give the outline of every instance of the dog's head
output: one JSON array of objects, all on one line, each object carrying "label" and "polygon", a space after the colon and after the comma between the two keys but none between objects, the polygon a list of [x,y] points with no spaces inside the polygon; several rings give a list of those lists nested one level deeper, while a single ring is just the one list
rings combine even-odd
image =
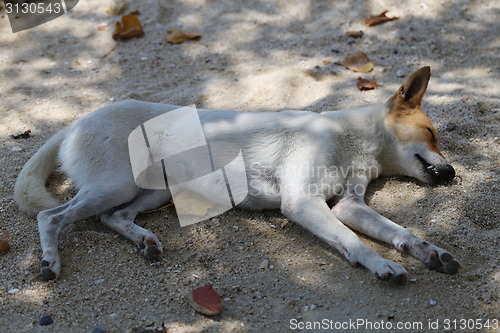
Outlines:
[{"label": "dog's head", "polygon": [[424,67],[411,74],[395,95],[390,98],[387,103],[389,110],[385,118],[385,123],[391,135],[392,149],[397,150],[390,153],[393,160],[389,162],[393,170],[404,175],[416,178],[426,183],[435,184],[442,183],[452,180],[455,176],[455,169],[448,164],[438,147],[438,135],[435,127],[420,107],[421,101],[427,87],[430,76],[430,67]]}]

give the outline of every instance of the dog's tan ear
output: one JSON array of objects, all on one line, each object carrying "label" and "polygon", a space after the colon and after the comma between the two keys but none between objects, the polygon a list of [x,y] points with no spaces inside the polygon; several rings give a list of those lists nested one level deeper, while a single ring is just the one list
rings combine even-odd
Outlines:
[{"label": "dog's tan ear", "polygon": [[394,96],[389,99],[389,103],[394,101],[394,105],[407,108],[413,109],[420,106],[423,96],[427,88],[430,77],[430,67],[426,66],[416,71],[410,75],[404,84],[400,87],[398,91]]}]

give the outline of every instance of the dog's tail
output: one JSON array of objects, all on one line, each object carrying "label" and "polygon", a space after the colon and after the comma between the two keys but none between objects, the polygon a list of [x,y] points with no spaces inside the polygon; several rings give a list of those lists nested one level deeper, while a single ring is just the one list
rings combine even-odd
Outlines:
[{"label": "dog's tail", "polygon": [[31,158],[24,166],[17,179],[14,190],[14,199],[21,211],[31,216],[36,216],[40,211],[54,207],[59,205],[58,201],[47,191],[45,184],[48,177],[57,167],[57,160],[58,150],[66,134],[68,127],[59,132],[46,142]]}]

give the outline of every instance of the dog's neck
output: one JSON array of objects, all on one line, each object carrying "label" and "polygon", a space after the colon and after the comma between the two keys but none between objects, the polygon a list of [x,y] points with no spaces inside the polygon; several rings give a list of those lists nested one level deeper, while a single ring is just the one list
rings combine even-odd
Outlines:
[{"label": "dog's neck", "polygon": [[[357,148],[361,150],[357,154],[363,155],[362,158],[370,163],[372,168],[376,163],[380,174],[387,175],[394,175],[398,174],[398,170],[394,166],[393,156],[395,148],[394,145],[394,135],[387,126],[385,120],[389,110],[389,104],[374,104],[366,107],[348,110],[323,112],[322,115],[336,123],[342,123],[342,128],[346,130],[340,135],[345,135],[357,140]],[[374,175],[369,178],[375,178],[379,175]]]}]

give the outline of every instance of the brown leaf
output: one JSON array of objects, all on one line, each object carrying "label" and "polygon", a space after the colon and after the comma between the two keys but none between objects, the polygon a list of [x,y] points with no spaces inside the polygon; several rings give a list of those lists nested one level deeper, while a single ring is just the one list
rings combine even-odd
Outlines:
[{"label": "brown leaf", "polygon": [[122,0],[120,1],[119,1],[114,5],[105,9],[105,12],[110,15],[120,15],[128,9],[128,5],[127,1],[123,0]]},{"label": "brown leaf", "polygon": [[173,29],[167,31],[168,33],[166,37],[165,36],[165,41],[172,44],[180,44],[186,42],[184,41],[192,40],[197,41],[201,39],[201,35],[197,33],[192,33],[180,31],[180,30]]},{"label": "brown leaf", "polygon": [[26,139],[30,137],[31,131],[29,129],[25,131],[25,132],[17,134],[11,134],[10,137],[14,139]]},{"label": "brown leaf", "polygon": [[329,60],[323,60],[323,64],[326,65],[330,64],[332,62]]},{"label": "brown leaf", "polygon": [[374,78],[370,81],[366,79],[359,77],[358,80],[357,84],[357,88],[362,91],[370,90],[379,88],[378,87],[378,85],[376,82],[375,78]]},{"label": "brown leaf", "polygon": [[347,37],[356,38],[361,38],[363,35],[364,34],[363,31],[359,30],[361,31],[347,31],[346,34]]},{"label": "brown leaf", "polygon": [[0,253],[4,253],[9,252],[11,248],[9,242],[9,240],[10,236],[8,232],[4,231],[0,234]]},{"label": "brown leaf", "polygon": [[388,21],[396,20],[400,18],[398,17],[390,17],[390,18],[386,16],[387,10],[386,10],[381,13],[382,14],[370,16],[369,18],[365,19],[365,24],[368,26],[372,26],[384,23]]},{"label": "brown leaf", "polygon": [[112,36],[113,39],[126,39],[134,37],[143,36],[144,33],[141,22],[135,13],[132,13],[125,15],[121,18],[121,22],[116,22],[115,26],[115,30]]},{"label": "brown leaf", "polygon": [[103,25],[99,25],[98,27],[97,25],[97,30],[100,31],[106,30],[104,29],[107,28]]},{"label": "brown leaf", "polygon": [[220,297],[216,291],[215,291],[210,283],[208,285],[194,289],[185,296],[189,304],[198,312],[207,315],[215,315],[220,313],[222,309],[222,302]]},{"label": "brown leaf", "polygon": [[374,65],[371,61],[370,63],[368,56],[363,52],[359,52],[354,54],[349,54],[341,61],[337,63],[342,65],[353,71],[358,72],[369,72],[373,69]]}]

